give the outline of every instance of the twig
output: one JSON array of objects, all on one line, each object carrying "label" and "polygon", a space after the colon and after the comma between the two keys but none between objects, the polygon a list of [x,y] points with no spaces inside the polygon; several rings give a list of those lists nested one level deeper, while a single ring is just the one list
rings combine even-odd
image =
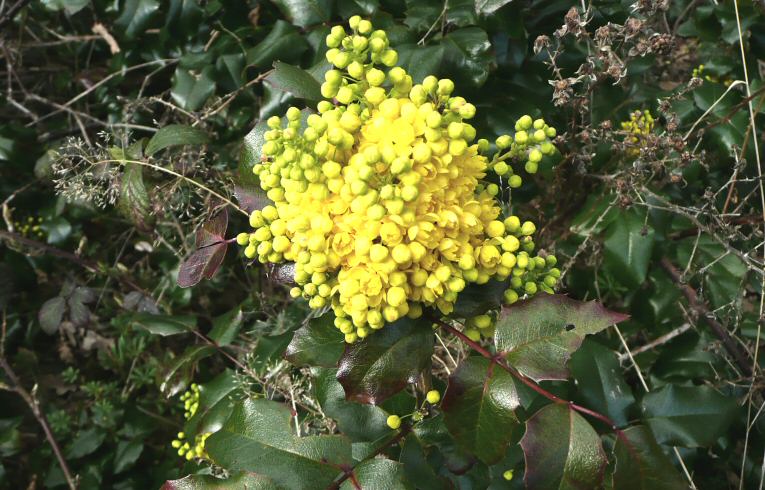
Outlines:
[{"label": "twig", "polygon": [[747,375],[752,373],[749,356],[736,342],[730,335],[726,328],[717,321],[707,307],[698,298],[696,291],[689,285],[684,283],[680,271],[665,257],[660,260],[661,266],[671,277],[677,284],[688,301],[691,309],[708,324],[714,334],[722,343],[727,352],[733,357],[739,369]]},{"label": "twig", "polygon": [[120,47],[115,39],[102,23],[96,22],[92,27],[92,32],[100,36],[108,45],[112,54],[120,53],[121,50]]},{"label": "twig", "polygon": [[71,471],[51,430],[44,412],[40,408],[39,401],[22,386],[16,374],[6,360],[4,353],[0,353],[0,365],[13,385],[12,389],[26,402],[35,418],[42,428],[60,466],[68,485],[71,490],[77,490],[77,485],[76,480],[72,475]]},{"label": "twig", "polygon": [[[631,351],[631,355],[636,355],[651,350],[656,347],[662,345],[685,332],[691,328],[690,324],[686,323],[675,329],[638,348]],[[630,352],[628,349],[628,354],[619,354],[619,361],[622,362],[629,357]]]},{"label": "twig", "polygon": [[361,488],[353,472],[355,467],[369,460],[374,458],[388,448],[396,444],[410,432],[412,426],[405,425],[400,428],[398,433],[379,447],[371,454],[357,463],[352,467],[343,469],[344,473],[341,477],[328,486],[326,490],[338,490],[342,484],[342,483],[351,478],[355,488]]},{"label": "twig", "polygon": [[0,20],[0,30],[9,22],[10,22],[21,9],[31,2],[31,0],[20,0],[12,6],[7,11]]}]

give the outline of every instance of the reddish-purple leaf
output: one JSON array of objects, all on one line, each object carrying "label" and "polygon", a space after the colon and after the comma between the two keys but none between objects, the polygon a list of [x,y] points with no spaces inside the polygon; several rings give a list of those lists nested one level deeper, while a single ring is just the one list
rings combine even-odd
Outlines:
[{"label": "reddish-purple leaf", "polygon": [[234,195],[242,209],[249,213],[255,210],[260,210],[271,202],[263,191],[254,185],[240,185],[238,184],[234,186]]},{"label": "reddish-purple leaf", "polygon": [[214,276],[221,264],[225,256],[228,244],[224,242],[219,242],[199,249],[192,253],[181,265],[179,270],[177,282],[178,286],[184,288],[193,286],[200,282],[203,278],[210,279]]},{"label": "reddish-purple leaf", "polygon": [[197,231],[196,238],[196,246],[198,249],[224,241],[228,223],[228,212],[226,208],[223,208],[217,215],[203,224],[201,228]]},{"label": "reddish-purple leaf", "polygon": [[596,302],[583,302],[571,299],[563,295],[552,295],[542,294],[531,299],[503,309],[497,322],[494,339],[497,351],[503,353],[510,364],[522,373],[536,381],[545,380],[564,380],[570,376],[566,365],[572,353],[578,349],[586,335],[599,332],[611,325],[624,321],[629,316],[608,310]]}]

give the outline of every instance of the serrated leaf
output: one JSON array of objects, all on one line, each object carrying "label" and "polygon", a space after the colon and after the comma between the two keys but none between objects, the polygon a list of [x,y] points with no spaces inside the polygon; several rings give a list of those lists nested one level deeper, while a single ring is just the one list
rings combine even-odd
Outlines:
[{"label": "serrated leaf", "polygon": [[405,318],[388,325],[384,328],[363,340],[347,346],[339,362],[337,378],[344,387],[347,399],[367,403],[378,404],[401,390],[409,383],[414,383],[422,372],[430,366],[433,349],[434,335],[429,323],[425,321],[417,321]]},{"label": "serrated leaf", "polygon": [[561,295],[550,295],[544,294],[502,309],[496,325],[494,340],[497,351],[504,354],[509,364],[525,375],[537,381],[544,380],[566,380],[569,374],[566,364],[572,353],[578,349],[586,335],[597,333],[609,326],[625,320],[629,316],[610,311],[597,302],[580,302]]},{"label": "serrated leaf", "polygon": [[502,303],[504,291],[508,288],[507,282],[492,280],[484,284],[469,284],[464,290],[459,293],[457,300],[454,305],[454,309],[450,316],[462,318],[468,318],[486,313],[487,311],[497,309]]},{"label": "serrated leaf", "polygon": [[309,366],[332,367],[336,366],[345,346],[344,336],[333,324],[333,315],[326,314],[321,317],[312,319],[307,324],[296,331],[285,353],[285,358],[296,366]]},{"label": "serrated leaf", "polygon": [[222,315],[213,319],[213,327],[207,335],[210,339],[214,341],[220,346],[224,346],[229,344],[235,340],[242,326],[243,319],[243,315],[241,307],[237,307]]},{"label": "serrated leaf", "polygon": [[353,470],[353,474],[355,478],[355,482],[349,479],[343,482],[340,488],[342,490],[356,490],[360,488],[394,490],[412,490],[413,486],[407,481],[403,465],[400,463],[387,459],[379,459],[375,458],[363,462],[357,465]]},{"label": "serrated leaf", "polygon": [[524,453],[526,470],[525,479],[526,487],[532,489],[591,489],[598,488],[602,482],[607,461],[599,435],[584,418],[565,404],[554,403],[544,407],[531,417],[527,422],[526,432],[520,443]]},{"label": "serrated leaf", "polygon": [[482,85],[488,79],[490,64],[494,61],[490,52],[491,44],[485,31],[478,27],[465,27],[454,31],[445,36],[442,42],[445,49],[444,54],[444,61],[447,66],[448,73],[454,73],[454,78],[464,80],[477,87]]},{"label": "serrated leaf", "polygon": [[230,415],[233,404],[231,396],[237,392],[238,384],[232,371],[226,370],[211,381],[199,385],[199,404],[195,414],[185,423],[184,432],[194,435],[218,431]]},{"label": "serrated leaf", "polygon": [[172,146],[189,145],[202,145],[209,142],[209,136],[201,129],[184,125],[175,124],[160,128],[149,141],[145,149],[145,155],[150,156],[161,150]]},{"label": "serrated leaf", "polygon": [[247,399],[238,404],[222,428],[207,439],[206,450],[215,463],[234,471],[251,471],[270,477],[277,485],[296,490],[311,490],[328,487],[339,474],[341,465],[351,465],[351,443],[342,436],[319,436],[295,437],[290,425],[291,413],[287,407],[279,403],[263,399]]},{"label": "serrated leaf", "polygon": [[48,334],[51,335],[57,332],[66,311],[66,301],[62,296],[57,296],[46,301],[42,306],[38,313],[38,320],[43,331]]},{"label": "serrated leaf", "polygon": [[195,111],[201,108],[210,96],[215,92],[216,84],[214,77],[215,73],[214,66],[210,65],[205,67],[200,71],[189,70],[180,66],[177,67],[174,76],[170,94],[177,105],[186,110],[191,111]]},{"label": "serrated leaf", "polygon": [[141,229],[147,229],[150,219],[150,199],[143,180],[142,168],[139,164],[127,162],[124,166],[124,171],[122,175],[120,187],[120,194],[117,206],[121,213],[135,224]]},{"label": "serrated leaf", "polygon": [[614,454],[616,461],[613,477],[613,488],[621,490],[681,490],[689,488],[653,437],[650,430],[644,426],[635,426],[627,429],[623,432],[624,440],[618,437],[614,449]]},{"label": "serrated leaf", "polygon": [[270,479],[264,476],[253,473],[238,472],[226,479],[222,479],[207,475],[189,475],[181,479],[168,481],[161,487],[161,490],[240,490],[244,489],[249,490],[285,490],[278,486]]},{"label": "serrated leaf", "polygon": [[645,226],[645,214],[641,217],[637,212],[629,211],[624,213],[606,229],[604,241],[604,267],[611,272],[628,286],[637,287],[643,283],[646,277],[654,243],[654,232],[652,228]]},{"label": "serrated leaf", "polygon": [[163,336],[167,336],[188,333],[196,327],[196,317],[192,316],[185,316],[157,315],[145,313],[139,313],[131,316],[131,323],[146,329],[153,334]]},{"label": "serrated leaf", "polygon": [[308,49],[308,45],[304,38],[296,28],[289,23],[282,20],[277,20],[269,34],[256,46],[247,51],[246,57],[248,65],[254,65],[260,67],[270,66],[276,60],[296,60]]},{"label": "serrated leaf", "polygon": [[646,425],[650,427],[659,443],[688,447],[699,447],[712,446],[720,436],[724,434],[738,414],[738,404],[734,398],[727,397],[707,386],[695,386],[689,387],[669,384],[645,395],[641,403],[641,407]]},{"label": "serrated leaf", "polygon": [[582,346],[572,357],[569,363],[570,368],[577,385],[578,391],[586,402],[587,406],[607,415],[620,427],[628,424],[628,410],[635,401],[631,389],[624,379],[618,359],[615,353],[611,350],[594,341],[585,340]]},{"label": "serrated leaf", "polygon": [[269,130],[266,121],[259,121],[245,137],[242,148],[239,155],[239,177],[242,183],[256,191],[259,187],[257,178],[253,172],[253,166],[261,162],[262,148],[265,142],[265,133]]},{"label": "serrated leaf", "polygon": [[314,394],[325,414],[336,421],[339,431],[355,441],[367,441],[372,442],[378,440],[391,432],[385,423],[389,414],[381,408],[376,406],[347,401],[342,387],[336,379],[336,369],[319,369],[314,379]]},{"label": "serrated leaf", "polygon": [[493,464],[500,460],[519,425],[515,410],[520,404],[514,380],[511,375],[497,365],[482,357],[473,356],[465,360],[449,379],[449,383],[442,406],[445,416],[445,424],[459,445],[487,464]]},{"label": "serrated leaf", "polygon": [[331,9],[330,2],[326,0],[275,0],[274,2],[279,8],[287,19],[293,24],[303,28],[328,21]]},{"label": "serrated leaf", "polygon": [[263,80],[278,89],[289,93],[296,97],[310,101],[318,101],[322,99],[320,83],[308,72],[298,67],[282,62],[277,61],[274,65],[274,70]]},{"label": "serrated leaf", "polygon": [[225,234],[228,223],[228,210],[224,208],[215,217],[209,220],[197,231],[196,238],[197,250],[190,255],[179,267],[177,283],[182,288],[192,286],[200,282],[202,278],[211,279],[217,272],[225,257],[228,246],[225,240]]}]

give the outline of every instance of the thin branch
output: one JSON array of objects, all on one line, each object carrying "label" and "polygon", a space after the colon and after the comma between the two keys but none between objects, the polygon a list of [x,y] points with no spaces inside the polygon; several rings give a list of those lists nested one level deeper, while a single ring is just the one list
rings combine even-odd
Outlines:
[{"label": "thin branch", "polygon": [[752,369],[748,354],[731,336],[727,329],[716,320],[710,311],[698,298],[697,292],[689,285],[684,283],[680,271],[665,257],[659,262],[662,267],[676,283],[688,301],[691,309],[708,324],[713,333],[722,343],[727,352],[732,356],[738,367],[744,374],[748,375],[752,373]]}]

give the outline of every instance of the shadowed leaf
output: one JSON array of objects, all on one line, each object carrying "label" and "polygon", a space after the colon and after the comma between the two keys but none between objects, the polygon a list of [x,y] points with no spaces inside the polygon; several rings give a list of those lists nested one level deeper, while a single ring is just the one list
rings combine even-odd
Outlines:
[{"label": "shadowed leaf", "polygon": [[422,372],[430,366],[433,349],[434,335],[429,323],[405,318],[388,325],[367,338],[347,346],[339,362],[337,378],[344,387],[347,399],[367,403],[377,404],[403,389],[409,383],[414,383]]},{"label": "shadowed leaf", "polygon": [[195,413],[186,423],[184,427],[184,433],[195,435],[219,430],[230,414],[233,403],[230,399],[232,394],[237,393],[238,384],[232,371],[226,370],[211,381],[199,385],[199,404]]},{"label": "shadowed leaf", "polygon": [[502,458],[515,430],[520,424],[514,410],[521,404],[512,376],[495,364],[484,358],[474,356],[465,360],[449,379],[449,383],[442,406],[445,414],[445,424],[459,445],[474,454],[485,463],[490,464],[497,462]]},{"label": "shadowed leaf", "polygon": [[557,403],[545,406],[528,420],[526,432],[520,443],[524,453],[526,465],[525,479],[526,487],[530,489],[591,489],[598,488],[602,481],[607,460],[598,434],[584,418],[566,405]]},{"label": "shadowed leaf", "polygon": [[360,488],[394,490],[412,490],[413,486],[408,482],[405,475],[404,466],[400,463],[387,459],[371,459],[361,463],[354,468],[353,472],[357,484],[350,480],[346,480],[340,487],[341,490],[356,490]]},{"label": "shadowed leaf", "polygon": [[178,480],[167,481],[161,488],[161,490],[239,490],[243,489],[252,490],[282,490],[282,487],[277,486],[271,479],[254,473],[237,473],[226,479],[215,478],[209,475],[190,475]]},{"label": "shadowed leaf", "polygon": [[322,99],[320,84],[310,73],[298,67],[285,63],[277,61],[274,65],[274,69],[264,80],[264,81],[281,90],[289,93],[299,98],[311,101],[318,101]]},{"label": "shadowed leaf", "polygon": [[627,315],[609,311],[596,302],[580,302],[561,295],[550,295],[544,294],[503,309],[497,322],[494,339],[497,351],[504,353],[509,363],[525,375],[537,381],[544,380],[566,380],[569,374],[566,364],[572,353],[578,349],[586,335],[599,332],[611,325],[626,320]]},{"label": "shadowed leaf", "polygon": [[66,310],[66,301],[62,296],[57,296],[46,301],[42,306],[38,313],[38,320],[43,331],[48,334],[51,335],[57,332]]},{"label": "shadowed leaf", "polygon": [[228,212],[225,207],[215,217],[208,221],[197,231],[196,238],[197,249],[180,265],[177,282],[178,286],[183,288],[192,286],[200,282],[203,278],[210,279],[215,275],[225,257],[228,245],[225,241],[225,234],[228,223]]},{"label": "shadowed leaf", "polygon": [[613,488],[621,490],[678,490],[687,489],[688,485],[681,477],[653,437],[650,430],[644,426],[635,426],[625,430],[623,434],[628,442],[618,438],[614,448],[614,454],[616,461],[613,477]]},{"label": "shadowed leaf", "polygon": [[149,141],[145,149],[145,155],[150,156],[161,150],[172,146],[187,145],[202,145],[210,141],[207,134],[201,129],[183,125],[174,124],[160,128]]},{"label": "shadowed leaf", "polygon": [[271,478],[276,484],[292,490],[312,490],[326,487],[341,473],[339,465],[351,465],[351,444],[344,436],[320,436],[294,437],[290,423],[291,417],[290,410],[282,404],[264,399],[247,399],[237,405],[222,428],[207,439],[206,450],[215,463],[234,471],[253,471]]},{"label": "shadowed leaf", "polygon": [[326,314],[321,317],[312,319],[307,324],[296,331],[285,353],[285,358],[296,366],[308,366],[331,367],[336,366],[345,345],[344,336],[333,324],[334,315]]},{"label": "shadowed leaf", "polygon": [[154,335],[167,336],[191,332],[189,331],[196,327],[196,318],[192,316],[185,316],[157,315],[146,313],[139,313],[131,316],[131,322],[134,324],[144,328]]}]

